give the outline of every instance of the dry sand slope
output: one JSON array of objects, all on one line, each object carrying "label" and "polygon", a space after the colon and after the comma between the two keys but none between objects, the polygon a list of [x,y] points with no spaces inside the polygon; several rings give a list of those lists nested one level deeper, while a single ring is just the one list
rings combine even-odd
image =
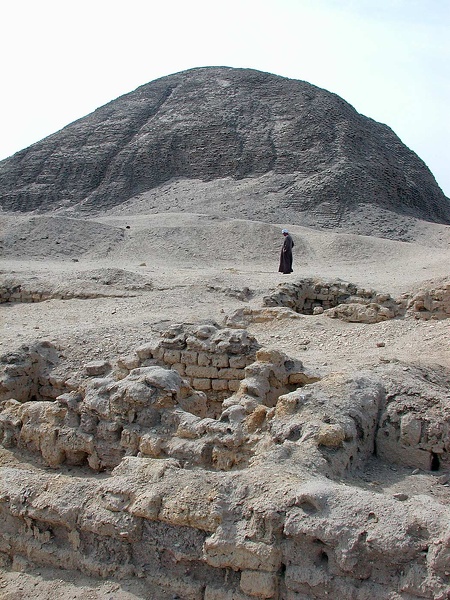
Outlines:
[{"label": "dry sand slope", "polygon": [[[0,280],[52,295],[48,300],[32,303],[8,303],[0,306],[1,329],[0,348],[1,355],[38,340],[50,340],[63,348],[65,369],[80,370],[85,363],[96,359],[113,360],[145,342],[158,339],[160,330],[172,323],[194,323],[200,320],[213,320],[223,325],[225,317],[240,308],[262,308],[263,297],[278,284],[310,277],[331,281],[337,278],[398,297],[448,277],[450,261],[450,227],[417,221],[411,222],[409,232],[415,241],[405,242],[301,227],[221,217],[216,215],[168,212],[154,215],[140,204],[137,212],[123,207],[102,216],[83,216],[65,213],[49,215],[0,214],[1,240]],[[450,368],[449,320],[392,319],[375,324],[349,323],[320,314],[250,324],[248,330],[265,346],[283,351],[319,374],[344,373],[400,362],[408,369],[412,365]],[[25,574],[19,562],[0,579],[0,598],[9,600],[32,597],[41,600],[49,598],[154,598],[178,597],[133,584],[94,581],[74,574],[41,569]],[[403,492],[406,485],[397,471],[378,466],[373,474],[369,467],[364,477],[353,481],[363,487],[375,479],[379,490],[388,493]],[[295,242],[293,274],[288,276],[277,273],[279,250],[282,244],[281,227],[289,226]],[[424,473],[415,480],[416,491],[448,501],[446,488],[437,486],[435,475]]]},{"label": "dry sand slope", "polygon": [[[261,308],[263,296],[280,283],[311,277],[330,281],[337,278],[397,296],[448,276],[450,260],[450,227],[416,221],[413,230],[418,243],[404,242],[291,226],[291,231],[295,241],[293,274],[288,276],[278,273],[279,250],[282,244],[281,227],[287,225],[219,218],[209,215],[179,213],[147,214],[143,213],[78,219],[56,216],[1,215],[3,246],[0,266],[2,277],[33,287],[69,295],[85,290],[87,296],[104,295],[100,298],[64,300],[51,299],[42,303],[3,305],[1,351],[6,352],[17,344],[45,338],[70,344],[67,360],[103,356],[110,358],[151,337],[160,327],[160,322],[212,319],[219,322],[236,308],[250,305]],[[284,351],[296,352],[297,338],[303,339],[306,331],[310,337],[320,337],[320,350],[310,360],[328,363],[330,369],[340,368],[351,360],[370,364],[378,359],[373,341],[390,339],[383,352],[389,356],[410,360],[412,347],[416,359],[441,364],[448,360],[447,344],[436,343],[435,336],[446,331],[447,322],[391,321],[371,326],[337,322],[322,316],[271,325],[256,328],[263,344],[270,343],[269,335],[276,336]],[[352,343],[342,347],[335,339],[347,334]],[[302,359],[307,360],[316,344],[311,344]],[[120,268],[120,276],[111,272]]]}]

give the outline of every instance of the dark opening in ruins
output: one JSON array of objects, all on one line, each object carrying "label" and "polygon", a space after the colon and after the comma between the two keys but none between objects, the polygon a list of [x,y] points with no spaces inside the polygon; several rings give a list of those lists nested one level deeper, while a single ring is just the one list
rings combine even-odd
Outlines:
[{"label": "dark opening in ruins", "polygon": [[310,498],[301,498],[297,504],[298,507],[302,509],[305,513],[309,514],[313,514],[317,512],[318,509],[314,503]]},{"label": "dark opening in ruins", "polygon": [[431,452],[431,457],[430,470],[433,471],[438,471],[440,468],[440,460],[439,455],[433,452]]},{"label": "dark opening in ruins", "polygon": [[300,439],[302,432],[302,427],[299,425],[294,425],[296,426],[292,427],[286,439],[293,442],[297,441]]}]

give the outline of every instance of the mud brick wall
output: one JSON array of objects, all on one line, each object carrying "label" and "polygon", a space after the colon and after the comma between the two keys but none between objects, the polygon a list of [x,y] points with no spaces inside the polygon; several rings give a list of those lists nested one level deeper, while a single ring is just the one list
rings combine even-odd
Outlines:
[{"label": "mud brick wall", "polygon": [[25,283],[12,278],[0,279],[0,304],[7,303],[34,303],[52,299],[59,300],[82,299],[89,299],[115,296],[116,297],[129,297],[135,295],[133,291],[121,290],[117,288],[109,289],[104,289],[108,287],[103,285],[103,291],[96,289],[87,287],[86,283],[78,285],[76,289],[65,289],[60,286],[53,287],[51,283],[42,282]]},{"label": "mud brick wall", "polygon": [[315,279],[304,279],[294,283],[280,284],[277,289],[264,297],[263,302],[264,306],[280,306],[287,307],[301,314],[313,314],[316,309],[328,310],[337,306],[356,302],[361,303],[375,303],[391,310],[394,316],[402,312],[403,303],[392,298],[389,294],[379,293],[374,290],[359,288],[354,284],[342,281],[327,282]]},{"label": "mud brick wall", "polygon": [[48,341],[36,343],[30,347],[25,346],[15,352],[3,355],[0,359],[0,402],[13,398],[20,402],[49,400],[51,401],[71,389],[64,376],[55,375],[52,371],[59,364],[61,357],[59,349]]},{"label": "mud brick wall", "polygon": [[52,293],[25,288],[20,284],[13,284],[4,284],[0,286],[0,303],[16,302],[19,303],[30,303],[43,301],[53,297]]},{"label": "mud brick wall", "polygon": [[216,324],[208,324],[191,327],[184,325],[176,325],[160,335],[162,339],[156,344],[144,345],[136,350],[136,357],[119,361],[119,367],[127,373],[133,368],[144,366],[153,360],[178,372],[190,385],[195,390],[205,392],[211,405],[216,401],[218,410],[223,400],[238,390],[241,382],[245,377],[245,368],[256,360],[256,353],[260,346],[256,340],[243,329],[222,329]]},{"label": "mud brick wall", "polygon": [[[408,375],[414,377],[410,384],[405,373],[386,378],[384,382],[386,389],[386,405],[380,415],[377,431],[376,443],[378,456],[382,459],[419,469],[448,472],[450,468],[450,396],[448,390],[448,378],[445,371],[429,383],[427,379],[427,372],[416,366],[409,368]],[[436,393],[438,381],[447,390],[444,395]]]},{"label": "mud brick wall", "polygon": [[194,389],[207,392],[217,392],[217,396],[226,396],[238,390],[240,382],[245,376],[245,367],[255,361],[255,355],[230,355],[219,352],[197,352],[193,350],[182,351],[160,348],[155,352],[155,357],[169,365],[181,375],[188,380]]}]

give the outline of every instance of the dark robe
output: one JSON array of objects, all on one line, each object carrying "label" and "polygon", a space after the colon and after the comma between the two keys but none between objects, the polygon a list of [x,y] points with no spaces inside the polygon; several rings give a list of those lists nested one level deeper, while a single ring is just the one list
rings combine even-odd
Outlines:
[{"label": "dark robe", "polygon": [[279,272],[286,274],[289,274],[293,272],[292,265],[293,260],[292,249],[294,247],[294,243],[292,238],[288,233],[285,237],[282,249],[281,250]]}]

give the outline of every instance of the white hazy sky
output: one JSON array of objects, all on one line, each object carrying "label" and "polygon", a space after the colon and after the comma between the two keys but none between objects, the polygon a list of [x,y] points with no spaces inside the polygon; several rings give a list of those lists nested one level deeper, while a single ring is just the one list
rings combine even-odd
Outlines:
[{"label": "white hazy sky", "polygon": [[214,65],[252,68],[306,81],[338,94],[365,115],[390,126],[401,139],[426,162],[446,195],[450,197],[450,171],[448,164],[450,137],[450,79],[450,0],[228,0],[224,2],[203,0],[0,0],[0,45],[2,89],[0,95],[0,160],[30,145],[115,98],[157,78],[189,68]]}]

